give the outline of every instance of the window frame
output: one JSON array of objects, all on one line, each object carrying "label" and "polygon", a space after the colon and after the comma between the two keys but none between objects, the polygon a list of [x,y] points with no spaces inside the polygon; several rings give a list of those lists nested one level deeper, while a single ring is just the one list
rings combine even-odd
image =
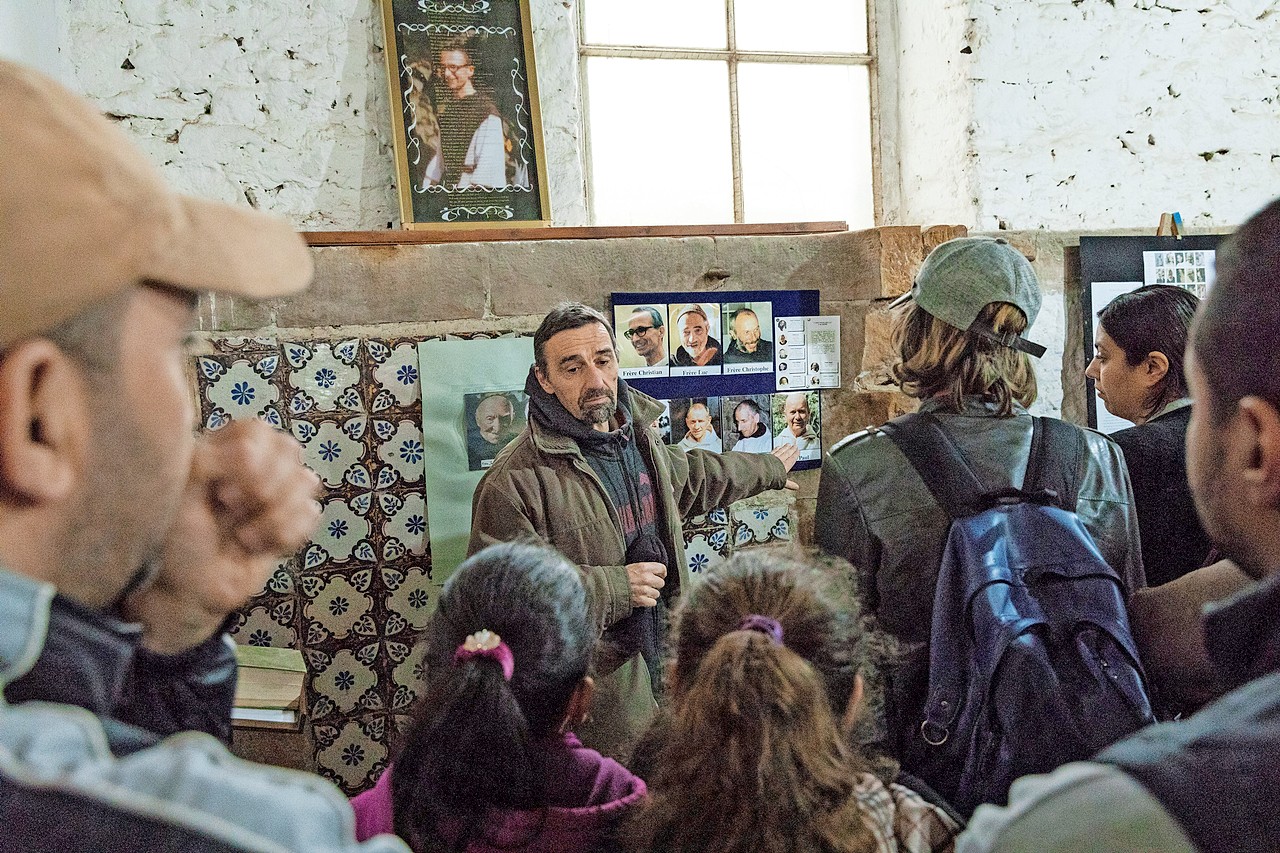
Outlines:
[{"label": "window frame", "polygon": [[736,44],[735,0],[725,0],[727,48],[659,48],[655,47],[587,44],[585,2],[581,0],[576,5],[580,109],[582,118],[582,148],[585,198],[589,223],[596,225],[588,83],[587,60],[594,57],[654,59],[684,59],[722,61],[727,63],[734,224],[745,224],[738,103],[738,67],[742,62],[757,63],[820,64],[866,66],[868,70],[872,206],[874,226],[882,223],[882,193],[880,159],[879,89],[875,16],[876,0],[864,0],[867,19],[867,53],[785,52],[739,50]]}]

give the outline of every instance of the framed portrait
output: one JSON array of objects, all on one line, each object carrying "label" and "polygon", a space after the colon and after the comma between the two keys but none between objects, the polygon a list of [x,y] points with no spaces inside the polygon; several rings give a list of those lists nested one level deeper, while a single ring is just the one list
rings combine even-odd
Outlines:
[{"label": "framed portrait", "polygon": [[405,228],[546,226],[550,222],[528,0],[381,0],[392,110],[393,134],[402,222]]}]

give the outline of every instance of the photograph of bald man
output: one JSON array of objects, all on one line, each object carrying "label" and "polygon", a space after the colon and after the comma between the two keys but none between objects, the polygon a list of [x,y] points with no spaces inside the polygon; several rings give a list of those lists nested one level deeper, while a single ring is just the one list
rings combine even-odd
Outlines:
[{"label": "photograph of bald man", "polygon": [[666,344],[667,330],[665,320],[667,305],[623,305],[614,307],[614,324],[619,336],[630,343],[619,346],[619,373],[624,378],[638,378],[668,375],[670,362]]},{"label": "photograph of bald man", "polygon": [[728,339],[724,355],[725,373],[767,372],[772,369],[774,358],[774,343],[762,336],[762,330],[771,326],[771,303],[748,303],[734,309],[732,305],[725,305],[725,335]]},{"label": "photograph of bald man", "polygon": [[499,451],[524,427],[523,412],[523,400],[517,401],[518,392],[486,392],[465,395],[464,402],[466,410],[472,413],[468,423],[467,439],[469,470],[483,470],[489,467]]},{"label": "photograph of bald man", "polygon": [[798,392],[774,395],[774,407],[775,429],[774,446],[793,445],[799,450],[801,462],[820,459],[822,453],[820,436],[817,425],[820,421],[819,414],[819,397],[817,392]]},{"label": "photograph of bald man", "polygon": [[714,416],[708,402],[696,399],[689,402],[684,419],[686,432],[683,438],[678,441],[676,446],[687,452],[694,449],[704,449],[719,454],[723,448],[721,437],[717,433],[714,427]]},{"label": "photograph of bald man", "polygon": [[673,340],[674,347],[671,362],[675,373],[698,375],[719,373],[722,362],[721,342],[712,336],[713,331],[718,330],[719,306],[715,304],[702,304],[692,303],[678,307],[674,315],[675,333],[678,337],[678,344]]}]

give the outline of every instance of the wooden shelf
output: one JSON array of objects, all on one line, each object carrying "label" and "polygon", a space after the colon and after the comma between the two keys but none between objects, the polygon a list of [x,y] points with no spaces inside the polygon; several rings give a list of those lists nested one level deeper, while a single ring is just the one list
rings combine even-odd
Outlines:
[{"label": "wooden shelf", "polygon": [[373,231],[306,231],[301,233],[309,246],[383,246],[446,243],[542,240],[584,240],[639,237],[762,236],[829,233],[848,231],[847,224],[841,221],[763,224],[616,226],[487,228],[392,229]]}]

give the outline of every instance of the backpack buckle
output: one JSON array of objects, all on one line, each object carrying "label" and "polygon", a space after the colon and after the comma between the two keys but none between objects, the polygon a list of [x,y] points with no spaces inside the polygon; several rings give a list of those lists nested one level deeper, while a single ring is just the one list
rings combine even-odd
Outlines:
[{"label": "backpack buckle", "polygon": [[945,727],[941,726],[926,719],[921,725],[920,733],[924,741],[931,746],[938,747],[945,743],[949,736],[949,730]]}]

